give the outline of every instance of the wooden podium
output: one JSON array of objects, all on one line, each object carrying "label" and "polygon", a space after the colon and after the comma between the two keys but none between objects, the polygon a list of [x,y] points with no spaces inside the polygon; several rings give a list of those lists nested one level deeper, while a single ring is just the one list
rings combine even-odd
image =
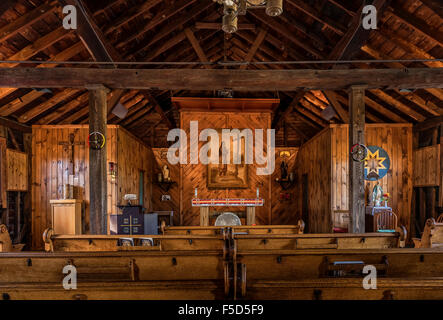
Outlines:
[{"label": "wooden podium", "polygon": [[246,207],[246,225],[255,225],[255,207],[264,205],[264,199],[260,198],[252,199],[200,199],[196,198],[192,200],[192,207],[200,207],[200,226],[209,226],[209,211],[210,207]]},{"label": "wooden podium", "polygon": [[67,199],[65,200],[50,200],[51,207],[52,221],[52,227],[55,234],[70,235],[78,234],[82,234],[82,201],[74,199]]}]

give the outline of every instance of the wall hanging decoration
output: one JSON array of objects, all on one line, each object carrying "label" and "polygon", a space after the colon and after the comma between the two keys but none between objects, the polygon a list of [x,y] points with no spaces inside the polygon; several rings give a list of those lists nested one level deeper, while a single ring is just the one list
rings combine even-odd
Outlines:
[{"label": "wall hanging decoration", "polygon": [[95,150],[99,150],[103,148],[105,144],[106,140],[105,136],[101,133],[97,131],[89,134],[88,139],[88,146],[93,149]]},{"label": "wall hanging decoration", "polygon": [[[218,129],[217,131],[219,135],[219,164],[213,164],[209,163],[207,166],[207,182],[208,188],[248,188],[249,184],[248,175],[248,166],[245,162],[245,141],[244,137],[241,137],[240,141],[231,141],[230,146],[230,150],[226,150],[226,147],[222,140],[222,129]],[[234,152],[238,153],[241,159],[240,164],[233,164],[233,158]],[[229,164],[223,164],[223,156],[229,154],[230,159]]]},{"label": "wall hanging decoration", "polygon": [[383,178],[388,172],[390,168],[390,159],[388,154],[383,148],[376,146],[367,146],[367,155],[364,161],[364,172],[365,180],[370,181],[376,181]]}]

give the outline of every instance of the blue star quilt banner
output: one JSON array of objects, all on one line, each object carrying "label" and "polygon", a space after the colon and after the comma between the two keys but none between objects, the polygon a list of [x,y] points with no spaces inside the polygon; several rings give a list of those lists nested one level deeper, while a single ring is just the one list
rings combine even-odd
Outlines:
[{"label": "blue star quilt banner", "polygon": [[390,167],[390,159],[388,154],[383,148],[376,146],[368,146],[368,152],[367,156],[364,161],[364,170],[365,180],[370,181],[376,181],[383,178],[387,174]]}]

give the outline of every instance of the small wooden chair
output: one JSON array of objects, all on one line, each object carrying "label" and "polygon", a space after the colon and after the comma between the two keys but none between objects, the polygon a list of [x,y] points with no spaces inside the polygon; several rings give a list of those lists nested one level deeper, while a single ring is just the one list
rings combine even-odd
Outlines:
[{"label": "small wooden chair", "polygon": [[395,231],[397,227],[397,217],[395,213],[389,210],[388,210],[375,214],[374,225],[374,232],[395,232]]},{"label": "small wooden chair", "polygon": [[437,221],[435,222],[439,223],[443,223],[443,214],[441,214],[437,219]]}]

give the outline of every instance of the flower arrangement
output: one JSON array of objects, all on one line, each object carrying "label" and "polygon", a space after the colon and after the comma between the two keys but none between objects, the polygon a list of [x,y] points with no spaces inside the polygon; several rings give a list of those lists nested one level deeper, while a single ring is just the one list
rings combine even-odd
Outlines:
[{"label": "flower arrangement", "polygon": [[390,194],[388,193],[384,193],[381,199],[381,200],[385,202],[385,207],[387,207],[387,202],[388,202],[390,198]]}]

